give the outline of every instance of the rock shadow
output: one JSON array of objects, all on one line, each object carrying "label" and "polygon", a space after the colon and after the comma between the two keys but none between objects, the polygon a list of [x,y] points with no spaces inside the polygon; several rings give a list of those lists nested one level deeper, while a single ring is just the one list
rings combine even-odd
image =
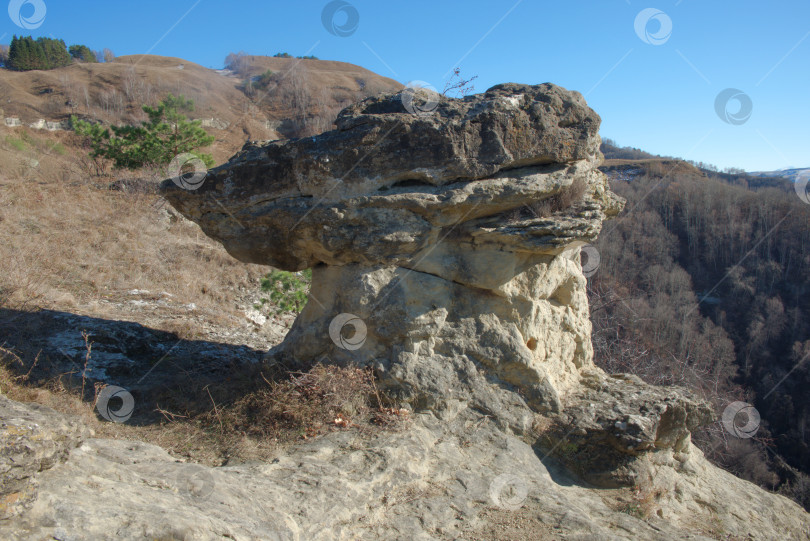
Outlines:
[{"label": "rock shadow", "polygon": [[[212,400],[220,401],[247,392],[259,382],[266,385],[259,376],[264,351],[244,346],[201,340],[184,339],[173,333],[150,328],[138,323],[93,317],[52,310],[27,311],[0,309],[0,345],[18,356],[19,360],[7,356],[6,364],[18,375],[29,375],[28,381],[38,385],[56,381],[79,394],[84,387],[84,400],[94,402],[97,392],[96,385],[114,385],[125,389],[134,397],[135,407],[129,424],[151,424],[163,418],[155,409],[159,406],[170,411],[199,412],[204,406],[210,409]],[[200,398],[199,394],[211,392],[206,404]],[[280,375],[264,372],[267,379]]]}]

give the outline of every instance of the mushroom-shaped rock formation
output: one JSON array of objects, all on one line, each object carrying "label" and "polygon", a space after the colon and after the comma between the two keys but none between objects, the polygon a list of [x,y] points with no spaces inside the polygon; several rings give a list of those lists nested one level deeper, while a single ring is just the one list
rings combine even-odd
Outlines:
[{"label": "mushroom-shaped rock formation", "polygon": [[[580,248],[596,238],[604,219],[620,212],[624,202],[609,191],[606,178],[599,170],[599,118],[580,94],[552,85],[501,84],[477,95],[454,99],[407,89],[397,94],[367,99],[340,112],[335,130],[308,138],[248,144],[227,163],[209,171],[196,190],[185,189],[169,178],[161,186],[171,204],[239,259],[291,271],[313,268],[311,298],[283,342],[269,353],[270,359],[349,363],[374,367],[387,394],[417,410],[454,411],[468,407],[488,413],[516,432],[527,433],[540,413],[556,419],[546,437],[549,446],[573,433],[564,428],[581,419],[583,424],[574,435],[583,450],[590,442],[605,448],[595,459],[609,472],[642,453],[666,448],[679,453],[688,448],[689,430],[711,417],[706,407],[678,392],[652,388],[634,380],[632,393],[626,379],[608,377],[593,365],[586,281],[580,261]],[[623,397],[622,406],[599,412],[592,402],[599,393]]]}]

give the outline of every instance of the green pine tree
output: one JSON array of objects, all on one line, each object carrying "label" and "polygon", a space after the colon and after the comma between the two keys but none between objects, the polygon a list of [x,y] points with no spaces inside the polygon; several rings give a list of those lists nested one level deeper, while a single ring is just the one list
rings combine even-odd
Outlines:
[{"label": "green pine tree", "polygon": [[29,41],[32,59],[31,63],[32,67],[29,69],[45,70],[50,69],[46,50],[41,41],[37,40],[38,41]]},{"label": "green pine tree", "polygon": [[9,58],[7,64],[10,69],[21,71],[34,70],[45,70],[70,65],[72,61],[71,57],[67,50],[63,40],[42,37],[35,40],[30,36],[24,37],[13,36],[9,52]]},{"label": "green pine tree", "polygon": [[45,53],[47,69],[53,69],[70,65],[72,61],[71,55],[68,53],[66,45],[64,41],[59,39],[46,38],[42,37],[37,39],[37,43],[41,45]]},{"label": "green pine tree", "polygon": [[93,63],[98,62],[97,58],[95,54],[90,48],[84,45],[77,45],[71,45],[68,50],[71,57],[82,62],[88,62]]},{"label": "green pine tree", "polygon": [[212,155],[200,153],[198,149],[209,145],[215,140],[200,126],[201,120],[189,120],[185,113],[193,111],[195,102],[182,96],[169,95],[156,107],[142,106],[149,119],[140,125],[114,126],[109,129],[71,117],[72,123],[77,134],[88,136],[92,150],[91,157],[110,159],[116,168],[135,169],[149,165],[168,165],[178,154],[191,153],[197,156],[209,167],[214,163]]},{"label": "green pine tree", "polygon": [[9,45],[8,58],[6,62],[6,66],[10,69],[19,69],[15,66],[24,58],[21,41],[14,35]]},{"label": "green pine tree", "polygon": [[34,61],[32,47],[33,40],[29,37],[17,37],[15,34],[11,42],[9,52],[8,67],[13,70],[23,71],[24,70],[34,69],[33,66]]}]

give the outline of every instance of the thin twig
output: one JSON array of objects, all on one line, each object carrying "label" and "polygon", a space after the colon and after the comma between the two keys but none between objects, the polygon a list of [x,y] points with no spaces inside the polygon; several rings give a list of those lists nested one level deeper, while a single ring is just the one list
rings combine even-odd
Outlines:
[{"label": "thin twig", "polygon": [[369,380],[371,384],[378,402],[378,407],[381,412],[384,412],[384,409],[378,387],[377,387],[376,383],[376,379],[373,374],[374,373],[369,372]]},{"label": "thin twig", "polygon": [[170,412],[159,407],[159,405],[156,405],[156,410],[164,416],[167,420],[171,422],[175,422],[175,417],[184,418],[188,419],[188,416],[178,414],[174,414]]},{"label": "thin twig", "polygon": [[204,389],[207,391],[214,407],[214,410],[218,419],[219,425],[220,425],[221,433],[224,433],[224,430],[222,422],[219,411],[215,402],[212,396],[208,387],[210,386],[206,385]]},{"label": "thin twig", "polygon": [[85,357],[84,368],[82,374],[81,399],[84,400],[86,377],[87,366],[91,357],[91,351],[93,343],[89,339],[89,335],[86,330],[82,330],[81,334],[85,342],[86,352]]}]

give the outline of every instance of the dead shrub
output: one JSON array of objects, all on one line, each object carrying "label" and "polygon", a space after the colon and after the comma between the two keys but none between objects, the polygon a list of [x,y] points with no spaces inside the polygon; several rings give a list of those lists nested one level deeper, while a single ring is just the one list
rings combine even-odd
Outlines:
[{"label": "dead shrub", "polygon": [[[38,359],[26,362],[18,352],[0,347],[0,392],[13,400],[39,403],[65,413],[80,415],[86,424],[96,431],[97,437],[135,439],[158,445],[175,455],[211,465],[218,465],[230,460],[266,459],[276,455],[284,446],[334,431],[352,430],[365,435],[377,430],[398,430],[408,425],[409,411],[383,407],[387,400],[378,390],[371,369],[318,364],[300,371],[287,371],[277,367],[253,366],[236,369],[225,379],[177,378],[158,390],[137,394],[139,418],[127,423],[113,423],[100,420],[94,410],[100,382],[82,399],[85,382],[73,382],[61,375],[46,380],[30,377]],[[89,359],[91,343],[87,342]]]},{"label": "dead shrub", "polygon": [[620,498],[618,504],[617,510],[638,517],[636,518],[646,519],[661,511],[661,504],[659,503],[666,493],[665,490],[654,485],[651,478],[641,482],[630,489],[630,493],[629,498]]},{"label": "dead shrub", "polygon": [[383,409],[382,400],[371,371],[367,369],[318,364],[308,371],[290,373],[286,380],[278,381],[265,380],[267,386],[241,398],[222,412],[226,423],[236,431],[259,437],[287,438],[291,436],[307,438],[335,429],[354,427],[361,428],[385,418],[392,411]]}]

